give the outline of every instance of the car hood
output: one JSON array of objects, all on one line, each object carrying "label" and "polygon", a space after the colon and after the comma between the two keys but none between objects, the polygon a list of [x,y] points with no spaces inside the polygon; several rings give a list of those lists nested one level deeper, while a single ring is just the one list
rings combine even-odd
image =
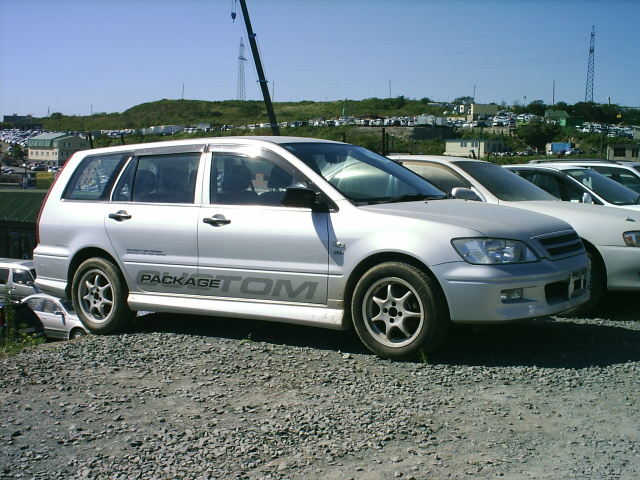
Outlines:
[{"label": "car hood", "polygon": [[401,216],[469,228],[475,230],[484,235],[514,238],[520,238],[524,235],[529,238],[539,235],[561,231],[570,230],[571,226],[565,221],[552,217],[534,212],[523,213],[522,209],[471,201],[449,199],[445,200],[383,204],[358,207],[367,211],[390,215]]},{"label": "car hood", "polygon": [[570,224],[578,233],[581,237],[597,245],[625,245],[622,235],[623,232],[640,230],[640,212],[623,208],[613,208],[597,205],[557,201],[521,201],[519,202],[503,202],[499,205],[512,207],[553,216],[563,220]]}]

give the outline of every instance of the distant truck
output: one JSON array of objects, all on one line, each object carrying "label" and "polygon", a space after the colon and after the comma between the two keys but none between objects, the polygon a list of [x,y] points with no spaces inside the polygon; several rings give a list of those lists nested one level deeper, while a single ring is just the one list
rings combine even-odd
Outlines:
[{"label": "distant truck", "polygon": [[429,114],[423,114],[417,116],[415,120],[415,126],[426,126],[443,127],[447,127],[447,121],[446,117],[439,117]]},{"label": "distant truck", "polygon": [[553,142],[546,145],[546,150],[548,155],[563,155],[567,152],[571,152],[572,148],[572,144],[565,142]]}]

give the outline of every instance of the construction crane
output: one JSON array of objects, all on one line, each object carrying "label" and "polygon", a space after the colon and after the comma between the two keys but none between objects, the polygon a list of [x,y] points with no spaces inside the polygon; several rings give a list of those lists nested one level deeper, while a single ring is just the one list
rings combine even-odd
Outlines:
[{"label": "construction crane", "polygon": [[[271,129],[272,135],[279,136],[280,134],[279,126],[277,122],[267,83],[261,62],[255,34],[252,28],[246,4],[246,0],[239,0],[248,36],[252,54],[256,68],[260,85],[263,95],[265,105]],[[232,20],[235,20],[235,0],[232,4]]]}]

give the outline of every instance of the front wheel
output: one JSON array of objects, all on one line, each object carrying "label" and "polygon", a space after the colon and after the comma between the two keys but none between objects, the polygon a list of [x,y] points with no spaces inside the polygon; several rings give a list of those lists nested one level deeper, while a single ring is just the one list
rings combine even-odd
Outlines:
[{"label": "front wheel", "polygon": [[369,349],[380,357],[398,360],[416,358],[421,354],[426,354],[436,349],[445,337],[449,324],[448,310],[443,296],[432,278],[420,269],[401,262],[388,262],[373,267],[364,274],[355,287],[351,307],[354,326],[360,339]]},{"label": "front wheel", "polygon": [[108,334],[121,330],[133,320],[135,313],[130,310],[127,303],[128,289],[125,281],[118,267],[110,261],[99,257],[87,259],[81,264],[74,276],[72,286],[72,297],[75,310],[78,316],[87,329],[93,333]]}]

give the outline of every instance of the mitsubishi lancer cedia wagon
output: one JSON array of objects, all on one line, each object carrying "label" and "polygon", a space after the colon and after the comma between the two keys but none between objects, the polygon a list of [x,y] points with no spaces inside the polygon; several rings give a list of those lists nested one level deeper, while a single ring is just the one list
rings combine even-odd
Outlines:
[{"label": "mitsubishi lancer cedia wagon", "polygon": [[277,136],[197,139],[114,147],[77,152],[67,163],[50,190],[38,222],[38,245],[34,252],[38,288],[59,298],[71,299],[83,324],[93,333],[109,333],[124,329],[139,310],[246,318],[295,323],[344,330],[353,326],[366,347],[383,358],[408,359],[433,350],[442,340],[450,323],[493,323],[550,315],[577,307],[588,299],[589,263],[582,242],[569,224],[549,216],[512,208],[451,199],[420,176],[386,158],[355,145],[323,140]]}]

